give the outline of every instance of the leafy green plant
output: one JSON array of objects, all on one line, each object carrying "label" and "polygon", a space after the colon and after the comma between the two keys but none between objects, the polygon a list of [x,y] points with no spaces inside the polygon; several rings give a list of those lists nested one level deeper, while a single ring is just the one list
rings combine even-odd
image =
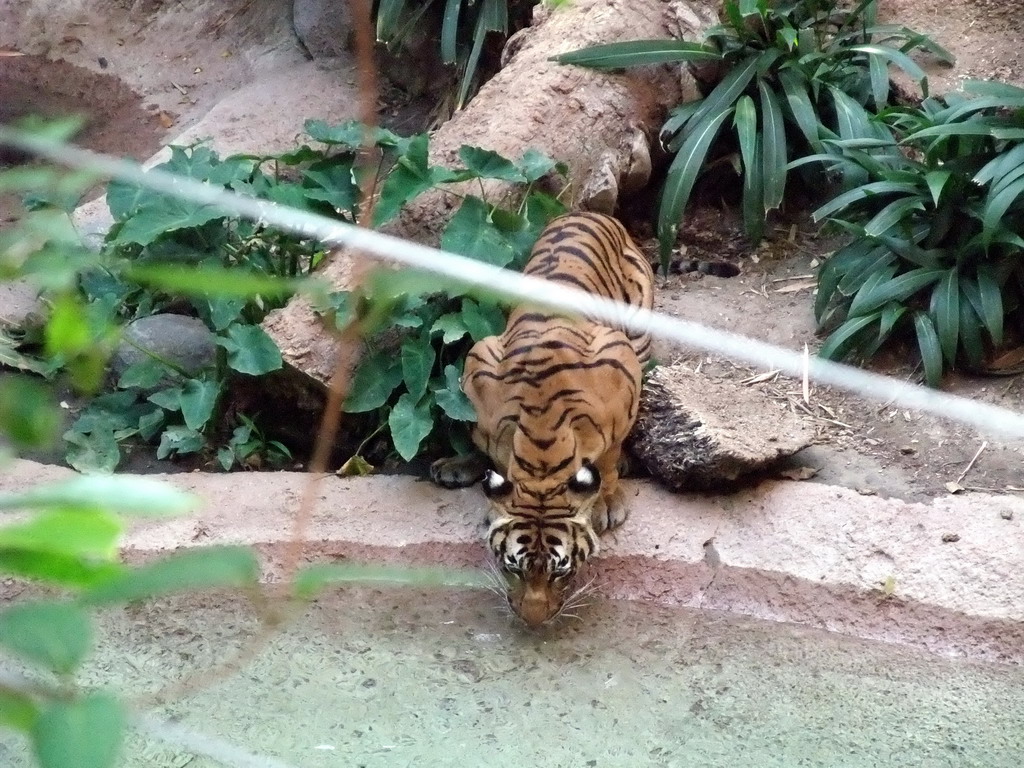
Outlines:
[{"label": "leafy green plant", "polygon": [[[121,461],[121,442],[130,438],[158,441],[157,459],[204,451],[222,423],[222,399],[230,379],[241,375],[256,376],[278,370],[283,362],[275,344],[257,324],[233,323],[216,337],[221,350],[217,363],[210,369],[191,376],[168,361],[147,357],[127,368],[115,382],[115,391],[92,398],[62,437],[67,445],[66,458],[72,466],[83,471],[94,470],[112,471]],[[267,449],[265,458],[273,466],[281,465],[289,456],[287,449],[271,442],[257,441]],[[235,462],[225,465],[226,456],[255,463],[251,450],[242,455],[235,451],[234,437],[218,453],[218,460],[228,470]]]},{"label": "leafy green plant", "polygon": [[[199,317],[215,335],[219,350],[212,368],[192,374],[151,353],[122,373],[111,390],[91,400],[64,434],[68,462],[80,469],[113,470],[121,460],[124,440],[157,442],[157,458],[203,454],[225,466],[279,465],[291,457],[288,448],[266,437],[252,414],[228,424],[233,386],[247,376],[261,376],[282,367],[281,354],[259,324],[269,310],[283,303],[324,256],[319,245],[251,222],[225,217],[211,207],[180,201],[129,184],[111,183],[107,197],[115,221],[98,256],[83,250],[76,269],[50,295],[52,320],[47,329],[46,359],[53,370],[76,365],[91,391],[100,385],[118,325],[169,309]],[[564,207],[537,184],[565,168],[533,150],[513,162],[483,148],[462,147],[458,169],[430,166],[426,135],[404,138],[378,128],[367,137],[365,127],[354,122],[334,126],[308,120],[306,134],[316,143],[274,156],[239,155],[221,159],[206,146],[175,148],[163,169],[267,199],[350,220],[357,218],[361,202],[354,163],[357,151],[368,141],[390,156],[377,171],[373,225],[386,224],[415,196],[441,185],[463,200],[441,237],[443,248],[500,266],[520,267],[543,226]],[[471,343],[502,328],[504,313],[495,303],[462,295],[393,295],[383,288],[374,296],[335,295],[319,301],[320,309],[344,325],[354,307],[374,303],[378,329],[358,370],[347,410],[365,414],[366,436],[389,442],[406,461],[437,443],[430,436],[460,445],[472,411],[458,387],[462,361]],[[505,200],[490,202],[450,185],[497,178],[524,187],[515,207]]]},{"label": "leafy green plant", "polygon": [[[120,562],[119,545],[127,517],[167,517],[192,510],[198,499],[154,480],[124,476],[91,475],[16,493],[0,493],[0,516],[18,511],[17,521],[0,523],[0,574],[45,586],[46,597],[8,602],[0,612],[0,650],[19,659],[28,671],[23,679],[7,673],[0,682],[0,727],[23,733],[40,768],[112,768],[119,763],[127,731],[135,714],[115,690],[89,688],[80,682],[79,673],[98,640],[93,614],[100,608],[142,601],[171,594],[211,589],[233,589],[252,599],[258,615],[272,595],[262,590],[259,561],[249,548],[231,546],[191,548],[135,567]],[[38,448],[55,438],[59,419],[53,393],[45,383],[23,374],[0,374],[0,436],[20,448]],[[414,569],[384,568],[354,564],[312,564],[295,572],[289,600],[309,600],[331,585],[351,583],[427,586],[481,587],[482,580],[476,576],[426,568]]]},{"label": "leafy green plant", "polygon": [[[191,375],[176,368],[170,361],[148,357],[125,371],[116,383],[117,390],[91,401],[64,435],[69,463],[80,469],[114,470],[121,458],[120,442],[130,438],[159,441],[158,459],[204,451],[221,424],[221,404],[230,378],[267,374],[282,367],[280,352],[258,324],[269,310],[281,305],[291,292],[286,284],[266,282],[264,278],[295,278],[311,271],[323,256],[318,244],[280,233],[257,223],[225,217],[213,208],[164,196],[133,185],[112,182],[106,198],[115,222],[94,265],[80,271],[77,294],[66,292],[52,301],[54,310],[101,318],[101,323],[118,324],[180,306],[202,319],[215,334],[220,351],[214,368]],[[362,135],[357,126],[346,126],[348,145],[335,140],[338,130],[312,120],[307,129],[311,138],[325,137],[319,149],[304,145],[294,151],[272,156],[238,155],[222,159],[206,146],[171,147],[171,158],[160,168],[258,197],[325,214],[354,219],[359,201],[352,168]],[[210,267],[231,270],[235,284],[231,289],[213,293],[210,282],[200,280]],[[198,288],[188,293],[164,287],[169,270],[176,270]],[[231,438],[217,453],[219,461],[255,461],[251,451],[240,457]],[[264,442],[271,465],[285,460],[288,451]],[[400,142],[399,137],[379,131],[377,140],[392,147]],[[92,388],[99,384],[100,364]]]},{"label": "leafy green plant", "polygon": [[[87,474],[68,481],[0,495],[0,575],[42,586],[7,602],[0,611],[0,651],[17,660],[0,679],[0,727],[24,735],[40,768],[113,768],[126,750],[125,735],[138,715],[116,689],[87,686],[82,679],[97,677],[94,669],[83,674],[83,666],[104,635],[97,631],[95,613],[103,607],[137,602],[170,594],[215,588],[236,590],[252,600],[256,614],[273,629],[264,609],[281,590],[263,591],[256,554],[244,547],[218,546],[187,549],[137,566],[125,565],[118,553],[128,517],[166,517],[194,509],[196,498],[151,479]],[[66,377],[75,388],[88,391],[95,386],[95,361],[105,361],[117,315],[90,309],[97,301],[73,289],[100,265],[110,268],[113,277],[125,280],[131,269],[82,248],[64,218],[45,205],[0,234],[0,279],[29,278],[54,290],[53,307],[41,331],[48,353],[66,363],[55,369],[17,352],[15,371],[0,370],[0,473],[14,454],[51,447],[59,438],[62,420],[55,383],[40,375]],[[295,280],[269,275],[247,278],[235,268],[207,266],[184,272],[155,266],[147,270],[145,285],[155,293],[203,296],[210,300],[279,296],[295,288]],[[368,567],[355,564],[312,564],[294,572],[288,601],[307,600],[331,585],[351,583],[481,586],[481,578],[439,570]],[[130,429],[132,409],[161,409],[155,402],[139,402],[130,391],[151,381],[161,366],[147,360],[122,375],[122,390],[100,396],[108,413],[121,415]],[[63,174],[43,168],[0,173],[0,189],[32,189],[37,194],[70,189]],[[270,445],[250,418],[242,417],[226,447],[233,461],[243,461]],[[185,383],[180,386],[179,410],[192,414],[206,410],[211,396]]]},{"label": "leafy green plant", "polygon": [[266,461],[272,466],[280,466],[293,459],[292,454],[288,447],[276,440],[268,439],[251,418],[240,412],[237,417],[240,423],[234,430],[226,445],[217,451],[217,459],[226,471],[237,465],[249,467],[256,469],[261,468]]},{"label": "leafy green plant", "polygon": [[[387,307],[356,371],[345,411],[371,414],[369,435],[389,440],[401,458],[408,461],[439,440],[444,451],[468,449],[468,424],[476,420],[473,409],[461,390],[460,381],[465,355],[473,343],[504,328],[505,312],[494,300],[482,295],[468,295],[449,284],[441,294],[435,288],[419,293],[397,289],[393,280],[380,279],[361,296],[338,292],[321,312],[335,312],[335,321],[344,325],[358,303],[368,301]],[[440,168],[428,166],[426,137],[420,137],[411,142],[396,169],[383,184],[376,216],[383,219],[394,215],[404,203],[435,184],[485,179],[500,179],[525,185],[520,204],[511,210],[473,195],[464,195],[460,207],[442,232],[441,248],[497,266],[521,269],[544,225],[565,209],[557,199],[534,186],[551,172],[565,173],[564,167],[532,150],[513,162],[487,150],[467,146],[460,148],[461,168]],[[351,464],[352,471],[366,471],[366,460]]]},{"label": "leafy green plant", "polygon": [[881,113],[899,141],[830,141],[832,152],[807,158],[805,162],[822,162],[838,170],[853,169],[865,179],[862,184],[838,196],[815,211],[815,220],[829,218],[856,236],[821,266],[815,313],[821,327],[831,331],[820,353],[827,358],[870,357],[895,333],[913,327],[928,384],[938,385],[944,370],[961,362],[977,370],[1002,343],[1009,316],[1019,316],[1024,298],[1024,263],[1019,256],[1024,245],[1024,89],[998,83],[970,82],[963,86],[967,93],[927,99],[917,108],[892,108]]},{"label": "leafy green plant", "polygon": [[[89,688],[79,681],[79,673],[99,639],[93,615],[99,608],[142,601],[171,594],[212,589],[232,589],[251,599],[258,616],[272,595],[262,589],[259,561],[252,550],[235,545],[191,548],[133,567],[121,562],[118,550],[127,517],[160,518],[184,513],[196,507],[197,498],[150,479],[125,476],[90,475],[17,493],[0,493],[0,516],[18,511],[17,521],[0,523],[0,574],[45,586],[46,597],[8,602],[0,612],[0,650],[20,660],[28,672],[23,679],[8,672],[0,682],[0,727],[24,734],[40,768],[114,768],[124,749],[124,738],[135,714],[115,690]],[[482,580],[472,575],[427,568],[414,569],[384,568],[354,564],[312,564],[295,572],[288,600],[309,600],[331,585],[358,582],[362,584],[480,587]],[[38,447],[55,437],[56,405],[46,385],[23,374],[0,376],[0,435],[22,448]]]},{"label": "leafy green plant", "polygon": [[[713,62],[721,77],[705,98],[675,107],[661,131],[662,141],[675,156],[668,171],[657,216],[663,266],[667,264],[681,217],[699,175],[724,153],[743,174],[743,217],[749,237],[760,240],[766,215],[783,204],[790,159],[827,151],[826,140],[886,139],[885,128],[871,118],[871,111],[887,107],[890,91],[888,64],[896,65],[920,83],[927,96],[927,82],[922,69],[906,54],[919,48],[951,63],[953,57],[927,37],[902,26],[876,24],[877,1],[862,0],[851,7],[839,0],[796,0],[788,2],[761,0],[725,0],[725,22],[709,30],[701,43],[665,40],[642,40],[597,46],[554,57],[559,62],[605,69],[673,62],[700,64],[704,73]],[[719,136],[726,125],[732,129],[739,152],[724,148]]]},{"label": "leafy green plant", "polygon": [[[33,670],[23,685],[11,674],[0,682],[0,726],[25,733],[41,768],[61,768],[71,764],[95,768],[108,768],[117,762],[130,712],[113,692],[79,687],[75,675],[93,648],[96,636],[91,613],[98,606],[133,601],[188,589],[219,587],[256,588],[260,568],[254,555],[244,548],[214,547],[173,555],[163,560],[133,568],[118,561],[118,541],[124,529],[124,516],[160,517],[185,512],[196,504],[192,497],[146,478],[91,476],[17,493],[0,493],[0,516],[16,511],[22,513],[16,521],[0,525],[0,573],[45,584],[47,597],[9,603],[0,613],[0,647]],[[47,384],[22,374],[0,375],[0,433],[20,449],[41,447],[55,439],[60,416]]]}]

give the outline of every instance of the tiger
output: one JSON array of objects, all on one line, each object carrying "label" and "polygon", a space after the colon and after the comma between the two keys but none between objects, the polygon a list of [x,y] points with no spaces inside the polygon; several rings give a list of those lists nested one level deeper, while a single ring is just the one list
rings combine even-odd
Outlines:
[{"label": "tiger", "polygon": [[[652,355],[650,334],[615,328],[590,319],[571,319],[523,305],[512,310],[502,335],[480,339],[468,353],[460,384],[478,415],[471,438],[479,453],[439,460],[430,467],[431,479],[446,488],[465,487],[480,482],[488,501],[487,542],[506,583],[510,609],[528,625],[537,627],[559,615],[583,565],[599,551],[598,535],[624,523],[628,513],[618,479],[624,441],[636,421],[643,373]],[[556,218],[542,231],[523,270],[526,274],[647,309],[653,306],[654,273],[651,265],[619,221],[605,214],[578,212]]]}]

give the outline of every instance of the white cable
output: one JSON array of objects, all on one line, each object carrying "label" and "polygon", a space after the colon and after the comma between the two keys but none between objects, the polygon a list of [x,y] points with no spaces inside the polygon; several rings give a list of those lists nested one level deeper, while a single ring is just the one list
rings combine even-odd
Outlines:
[{"label": "white cable", "polygon": [[175,747],[183,749],[196,755],[208,757],[230,768],[292,768],[291,764],[283,762],[275,758],[255,754],[219,738],[207,735],[170,720],[159,718],[149,714],[136,714],[130,718],[136,729]]},{"label": "white cable", "polygon": [[157,170],[143,171],[139,165],[0,127],[0,144],[10,144],[62,164],[125,180],[166,194],[219,207],[225,214],[257,220],[300,236],[315,238],[329,245],[349,247],[450,278],[463,284],[483,287],[532,304],[569,311],[653,334],[659,337],[801,378],[806,370],[809,379],[881,402],[935,414],[978,428],[984,432],[1024,438],[1024,416],[1008,409],[937,391],[819,358],[804,359],[802,354],[730,332],[622,304],[570,288],[342,222],[274,203],[245,197],[220,187]]},{"label": "white cable", "polygon": [[[128,720],[136,729],[170,745],[198,755],[211,758],[230,768],[293,768],[291,764],[269,757],[255,754],[219,738],[198,732],[182,724],[147,713],[128,712]],[[56,692],[19,673],[0,667],[0,685],[13,691],[37,695],[43,698],[56,697]]]}]

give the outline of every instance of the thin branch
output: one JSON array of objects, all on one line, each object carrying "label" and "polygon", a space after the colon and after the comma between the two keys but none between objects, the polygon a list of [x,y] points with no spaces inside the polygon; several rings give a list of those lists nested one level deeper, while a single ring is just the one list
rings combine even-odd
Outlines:
[{"label": "thin branch", "polygon": [[961,473],[955,482],[960,485],[961,483],[970,471],[981,454],[988,444],[988,441],[983,441],[976,452],[973,457]]}]

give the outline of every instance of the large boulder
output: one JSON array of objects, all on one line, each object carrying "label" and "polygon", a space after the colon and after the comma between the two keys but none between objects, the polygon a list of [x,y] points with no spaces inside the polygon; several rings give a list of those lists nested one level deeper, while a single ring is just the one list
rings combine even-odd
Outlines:
[{"label": "large boulder", "polygon": [[349,3],[336,0],[293,0],[293,26],[296,34],[312,58],[316,59],[341,57],[348,55],[348,40],[351,27]]},{"label": "large boulder", "polygon": [[[568,165],[570,185],[560,196],[570,207],[612,211],[621,195],[637,191],[650,181],[652,143],[670,107],[701,96],[695,80],[684,66],[647,67],[612,73],[554,63],[549,57],[592,45],[646,38],[698,39],[717,19],[707,7],[684,0],[577,0],[553,9],[547,4],[536,5],[533,25],[516,34],[506,46],[503,69],[482,87],[467,106],[431,135],[430,163],[449,167],[460,164],[458,149],[463,145],[479,146],[513,159],[532,147]],[[266,317],[263,327],[279,346],[288,369],[313,388],[324,387],[335,369],[338,343],[318,319],[307,300],[300,297]],[[479,184],[460,189],[429,190],[407,205],[389,233],[411,240],[436,245],[444,227],[459,206],[459,191],[481,194]],[[353,276],[352,255],[338,251],[321,273],[337,289],[350,288]],[[488,200],[518,200],[522,190],[509,181],[489,180],[482,185]]]}]

